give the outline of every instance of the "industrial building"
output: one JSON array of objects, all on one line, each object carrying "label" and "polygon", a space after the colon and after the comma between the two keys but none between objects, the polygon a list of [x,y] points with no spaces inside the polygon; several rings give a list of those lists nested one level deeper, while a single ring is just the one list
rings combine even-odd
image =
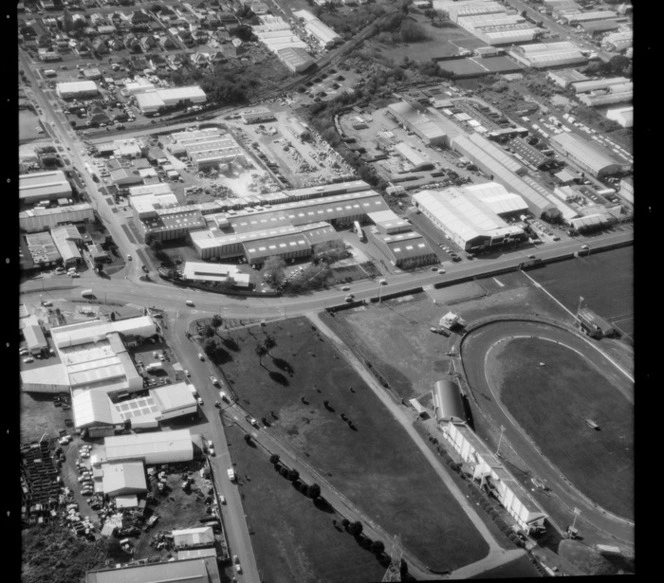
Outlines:
[{"label": "industrial building", "polygon": [[393,147],[393,151],[399,155],[407,164],[409,166],[408,171],[415,172],[426,170],[430,170],[434,168],[433,162],[427,157],[412,146],[405,142],[399,142]]},{"label": "industrial building", "polygon": [[147,491],[147,485],[144,466],[141,462],[131,461],[133,462],[105,463],[101,465],[102,479],[102,490],[104,494],[111,497],[141,494]]},{"label": "industrial building", "polygon": [[595,79],[573,82],[572,86],[576,95],[579,95],[600,90],[610,90],[613,86],[618,86],[621,92],[627,85],[630,90],[632,89],[632,83],[626,77],[613,77],[611,78]]},{"label": "industrial building", "polygon": [[290,71],[294,73],[299,73],[307,70],[314,65],[315,61],[303,47],[296,47],[288,46],[290,47],[281,48],[276,51],[277,56]]},{"label": "industrial building", "polygon": [[614,121],[624,128],[629,128],[633,127],[633,122],[634,110],[633,106],[609,109],[606,113],[606,118]]},{"label": "industrial building", "polygon": [[95,82],[90,80],[85,81],[63,82],[56,84],[56,92],[59,97],[64,100],[78,99],[82,99],[94,97],[100,93]]},{"label": "industrial building", "polygon": [[429,265],[438,262],[438,258],[436,254],[429,244],[420,233],[414,231],[402,232],[391,234],[382,233],[379,228],[375,227],[368,230],[368,237],[385,256],[392,265],[399,268],[408,269],[425,265]]},{"label": "industrial building", "polygon": [[513,44],[521,42],[531,42],[541,33],[540,29],[534,24],[526,20],[523,16],[515,14],[484,14],[468,15],[460,17],[456,21],[458,25],[467,30],[472,34],[489,45],[495,46]]},{"label": "industrial building", "polygon": [[559,147],[567,157],[585,171],[598,178],[617,173],[622,169],[622,165],[603,149],[573,133],[563,133],[551,137],[551,142]]},{"label": "industrial building", "polygon": [[305,29],[322,47],[327,49],[331,48],[344,40],[337,33],[308,11],[306,10],[293,11],[294,16],[303,20]]},{"label": "industrial building", "polygon": [[434,413],[437,423],[445,422],[458,423],[465,423],[467,420],[459,386],[451,380],[440,380],[435,382],[433,392],[433,399]]},{"label": "industrial building", "polygon": [[577,321],[583,330],[590,336],[596,339],[613,336],[617,332],[613,325],[590,309],[586,307],[583,307],[578,310],[576,317]]},{"label": "industrial building", "polygon": [[620,183],[620,189],[619,193],[624,199],[633,204],[634,200],[634,189],[633,180],[630,178],[623,178]]},{"label": "industrial building", "polygon": [[155,113],[167,108],[172,108],[177,106],[195,104],[201,104],[207,102],[207,97],[204,91],[198,86],[186,86],[148,91],[137,93],[133,96],[137,106],[143,114]]},{"label": "industrial building", "polygon": [[161,208],[157,208],[153,203],[154,214],[148,213],[144,213],[138,224],[139,229],[144,237],[149,235],[161,241],[179,239],[187,236],[191,231],[206,229],[206,222],[200,210],[189,206],[176,206]]},{"label": "industrial building", "polygon": [[631,102],[633,98],[632,84],[630,83],[623,86],[614,85],[606,91],[600,91],[593,93],[585,93],[578,98],[580,102],[590,107],[602,107],[604,106]]},{"label": "industrial building", "polygon": [[24,238],[33,263],[40,268],[49,268],[58,265],[61,261],[61,256],[49,232],[38,232],[40,233],[25,234]]},{"label": "industrial building", "polygon": [[72,187],[62,170],[57,170],[19,175],[19,200],[24,205],[32,205],[41,201],[53,201],[62,198],[69,198],[72,194]]},{"label": "industrial building", "polygon": [[418,107],[405,101],[390,104],[385,113],[397,123],[418,136],[426,145],[449,146],[451,138],[462,133],[460,129],[434,109],[430,107]]},{"label": "industrial building", "polygon": [[54,243],[62,258],[63,266],[66,268],[79,265],[82,261],[79,245],[82,245],[82,237],[75,225],[64,225],[51,229],[51,235]]},{"label": "industrial building", "polygon": [[633,31],[622,31],[610,34],[604,37],[602,41],[602,47],[607,50],[618,52],[622,52],[633,46]]},{"label": "industrial building", "polygon": [[119,462],[129,460],[140,460],[146,465],[164,464],[191,461],[194,457],[194,450],[191,433],[189,429],[176,430],[112,436],[104,438],[104,453],[99,456],[100,463],[109,462]]},{"label": "industrial building", "polygon": [[505,13],[505,6],[496,1],[479,1],[475,2],[468,2],[461,4],[454,4],[446,5],[445,9],[448,13],[450,20],[456,23],[464,17],[488,14],[493,14],[500,15]]},{"label": "industrial building", "polygon": [[246,161],[245,152],[232,136],[219,128],[209,128],[201,130],[188,131],[171,134],[170,140],[164,140],[164,147],[174,155],[189,157],[195,165],[197,170],[212,167],[219,169],[235,164],[244,165]]},{"label": "industrial building", "polygon": [[618,16],[613,10],[595,10],[597,11],[582,12],[563,14],[560,17],[570,25],[575,25],[592,21],[605,20],[616,18]]},{"label": "industrial building", "polygon": [[551,43],[542,43],[522,45],[513,47],[509,52],[512,57],[520,63],[528,67],[539,69],[586,64],[588,61],[587,57],[583,55],[577,45],[572,42],[566,41]]},{"label": "industrial building", "polygon": [[209,526],[202,526],[193,528],[172,530],[173,544],[176,550],[209,547],[214,546],[215,542],[213,528]]},{"label": "industrial building", "polygon": [[565,89],[574,83],[588,80],[587,76],[575,69],[561,69],[563,70],[551,71],[546,74],[552,81]]},{"label": "industrial building", "polygon": [[400,217],[391,210],[388,210],[373,212],[367,215],[370,220],[375,224],[380,233],[391,235],[412,230],[411,229],[411,223],[407,220]]},{"label": "industrial building", "polygon": [[31,355],[35,355],[40,354],[48,350],[49,347],[37,317],[33,315],[19,318],[19,327],[22,332],[26,342],[26,346]]},{"label": "industrial building", "polygon": [[545,529],[546,514],[529,493],[510,473],[495,454],[491,452],[485,443],[465,424],[451,422],[442,425],[442,434],[460,456],[474,480],[479,481],[482,486],[498,500],[514,520],[517,526],[528,534],[540,532]]},{"label": "industrial building", "polygon": [[183,280],[192,281],[218,282],[225,283],[231,279],[235,287],[248,288],[250,284],[250,275],[239,271],[238,265],[230,264],[210,263],[190,261],[186,261],[184,265],[182,277]]},{"label": "industrial building", "polygon": [[51,339],[59,359],[59,363],[49,366],[21,371],[23,390],[31,392],[44,392],[48,393],[67,392],[71,389],[73,398],[81,391],[94,390],[110,394],[143,390],[143,379],[138,372],[121,339],[120,334],[138,336],[144,338],[154,336],[157,332],[157,326],[149,315],[108,322],[99,320],[92,320],[51,328]]},{"label": "industrial building", "polygon": [[197,557],[158,563],[132,564],[118,568],[112,568],[89,571],[86,575],[85,583],[219,583],[221,579],[216,556],[201,558]]},{"label": "industrial building", "polygon": [[509,192],[517,193],[525,200],[531,213],[536,216],[540,217],[542,213],[554,205],[546,197],[547,191],[533,180],[529,180],[527,176],[521,177],[525,172],[525,168],[507,155],[504,151],[493,143],[478,134],[471,135],[460,135],[452,140],[452,148],[470,160],[494,181],[498,182],[507,188]]},{"label": "industrial building", "polygon": [[259,107],[257,108],[247,109],[240,112],[240,117],[245,124],[251,124],[272,121],[276,120],[274,113],[266,107]]},{"label": "industrial building", "polygon": [[525,139],[518,137],[509,141],[507,145],[512,152],[515,158],[532,167],[539,170],[545,170],[553,166],[556,162],[554,158],[546,155],[536,148],[528,143]]},{"label": "industrial building", "polygon": [[[508,225],[489,205],[505,204],[510,209],[518,206],[513,195],[505,197],[499,197],[492,202],[474,194],[468,187],[462,188],[452,187],[441,191],[426,190],[413,195],[412,199],[416,207],[452,240],[466,251],[474,251],[511,243],[525,239],[525,234],[522,228],[514,225]],[[496,188],[501,185],[491,185]]]}]

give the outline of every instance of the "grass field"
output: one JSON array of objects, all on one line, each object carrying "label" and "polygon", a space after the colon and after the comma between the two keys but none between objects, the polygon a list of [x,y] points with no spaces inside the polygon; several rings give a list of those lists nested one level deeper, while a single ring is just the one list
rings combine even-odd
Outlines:
[{"label": "grass field", "polygon": [[335,528],[331,520],[342,521],[338,515],[317,509],[311,499],[296,490],[291,483],[276,472],[263,451],[244,444],[241,431],[235,427],[225,429],[230,442],[238,445],[230,449],[234,460],[241,460],[242,473],[249,476],[250,480],[243,480],[239,486],[252,537],[252,544],[263,580],[274,583],[311,582],[320,581],[356,583],[381,580],[385,569],[370,552],[361,548],[349,534]]},{"label": "grass field", "polygon": [[29,394],[21,391],[20,396],[20,443],[26,443],[39,440],[44,433],[49,437],[57,437],[59,430],[64,429],[70,431],[74,428],[68,428],[65,424],[65,419],[73,419],[72,410],[63,411],[62,407],[55,407],[53,400],[54,395],[37,393]]},{"label": "grass field", "polygon": [[470,579],[496,579],[529,578],[540,577],[539,573],[532,563],[528,556],[523,556],[514,561],[490,570],[476,576],[470,577]]},{"label": "grass field", "polygon": [[[633,407],[602,372],[576,353],[566,347],[549,341],[530,338],[515,338],[498,347],[487,365],[496,384],[500,383],[502,402],[521,426],[536,442],[543,452],[579,490],[605,509],[624,517],[633,517],[633,473],[634,469],[633,430]],[[594,420],[600,427],[599,431],[590,430],[585,421],[586,417]],[[539,362],[546,362],[546,367],[539,366]]]},{"label": "grass field", "polygon": [[544,268],[532,271],[528,274],[541,284],[570,310],[575,311],[579,301],[579,296],[583,296],[585,305],[620,328],[627,335],[631,335],[633,331],[634,294],[633,290],[634,276],[633,247],[626,247],[610,251],[595,254],[572,261],[566,261],[548,265]]},{"label": "grass field", "polygon": [[[339,490],[388,532],[400,533],[405,546],[433,569],[454,569],[486,556],[488,547],[426,460],[360,377],[305,318],[291,320],[232,332],[232,338],[238,343],[232,359],[223,368],[243,406],[257,418],[269,417],[272,410],[279,416],[270,430],[298,454],[303,456]],[[254,348],[265,332],[272,335],[277,345],[260,365]],[[355,431],[339,417],[343,413],[352,421]]]}]

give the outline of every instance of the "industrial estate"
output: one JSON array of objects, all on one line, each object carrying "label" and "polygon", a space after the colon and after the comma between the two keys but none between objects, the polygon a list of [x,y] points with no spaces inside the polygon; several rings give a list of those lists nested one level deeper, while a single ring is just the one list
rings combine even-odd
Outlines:
[{"label": "industrial estate", "polygon": [[632,253],[634,207],[632,137],[632,5],[615,0],[161,0],[25,0],[18,3],[19,91],[20,362],[22,579],[27,582],[350,582],[627,574],[634,572],[633,340]]}]

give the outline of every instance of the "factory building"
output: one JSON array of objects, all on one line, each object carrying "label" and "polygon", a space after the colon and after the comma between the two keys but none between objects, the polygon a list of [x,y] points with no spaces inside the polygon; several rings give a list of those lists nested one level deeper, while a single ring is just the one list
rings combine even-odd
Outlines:
[{"label": "factory building", "polygon": [[276,50],[277,56],[282,62],[291,72],[296,73],[304,72],[314,65],[314,60],[304,48],[289,46],[290,47],[281,48]]},{"label": "factory building", "polygon": [[408,166],[408,171],[415,172],[433,169],[435,165],[427,157],[412,146],[404,142],[398,142],[392,149],[405,161]]},{"label": "factory building", "polygon": [[181,429],[169,431],[113,436],[106,437],[104,441],[104,454],[105,462],[118,462],[128,460],[140,460],[147,465],[163,464],[192,461],[194,457],[194,451],[190,429]]},{"label": "factory building", "polygon": [[50,229],[61,224],[78,223],[87,223],[94,220],[95,217],[93,208],[90,203],[82,203],[62,207],[52,208],[35,208],[23,211],[19,213],[19,227],[21,231],[31,233]]},{"label": "factory building", "polygon": [[417,108],[412,104],[405,101],[389,104],[386,112],[387,116],[392,118],[395,122],[417,135],[426,145],[449,146],[451,138],[461,133],[458,127],[432,108],[421,107]]},{"label": "factory building", "polygon": [[633,31],[622,31],[606,35],[602,41],[602,47],[608,51],[622,52],[633,46]]},{"label": "factory building", "polygon": [[469,2],[461,4],[457,4],[446,6],[445,8],[448,13],[450,20],[457,23],[465,17],[492,14],[498,15],[505,14],[505,6],[496,1],[478,1],[476,2]]},{"label": "factory building", "polygon": [[274,113],[266,107],[259,107],[240,111],[240,117],[245,124],[250,124],[274,121],[276,120]]},{"label": "factory building", "polygon": [[170,562],[138,564],[131,563],[120,568],[111,568],[89,571],[86,575],[85,583],[180,583],[184,582],[191,583],[218,583],[221,579],[216,556],[211,557],[203,557],[187,558]]},{"label": "factory building", "polygon": [[304,21],[304,27],[307,32],[316,39],[321,46],[327,49],[331,48],[344,40],[337,33],[308,11],[306,9],[293,12],[294,16]]},{"label": "factory building", "polygon": [[618,86],[611,87],[609,91],[592,93],[587,93],[580,96],[579,101],[589,107],[600,107],[631,102],[633,98],[633,93],[630,82],[629,87],[621,91]]},{"label": "factory building", "polygon": [[185,237],[192,231],[206,229],[206,223],[200,210],[187,206],[172,206],[163,208],[159,208],[153,205],[154,215],[145,216],[140,220],[138,225],[140,230],[144,237],[149,235],[161,241],[179,239]]},{"label": "factory building", "polygon": [[465,423],[467,420],[459,386],[455,383],[449,380],[439,380],[434,383],[433,397],[434,413],[437,423],[443,422],[458,423]]},{"label": "factory building", "polygon": [[511,15],[506,14],[491,14],[469,15],[458,18],[457,24],[488,44],[494,46],[533,41],[540,34],[540,29],[520,15]]},{"label": "factory building", "polygon": [[551,71],[547,73],[548,78],[558,85],[566,89],[569,86],[574,83],[588,80],[588,77],[575,69],[561,69],[563,70]]},{"label": "factory building", "polygon": [[560,16],[568,25],[574,25],[592,21],[605,20],[616,18],[617,14],[611,10],[599,10],[595,11],[572,13]]},{"label": "factory building", "polygon": [[507,145],[512,152],[515,158],[519,159],[524,163],[538,170],[545,170],[551,167],[555,164],[555,159],[544,154],[539,150],[530,144],[523,138],[518,137],[509,141]]},{"label": "factory building", "polygon": [[624,199],[633,204],[634,200],[634,189],[633,180],[630,178],[623,178],[620,183],[620,189],[619,193]]},{"label": "factory building", "polygon": [[56,84],[56,92],[59,97],[64,100],[79,99],[91,98],[97,96],[99,93],[98,87],[94,81],[89,80],[85,81],[63,82]]},{"label": "factory building", "polygon": [[249,288],[250,284],[250,275],[240,272],[237,265],[231,264],[208,263],[204,262],[186,261],[183,270],[182,279],[191,281],[218,282],[224,283],[232,280],[235,287],[245,288]]},{"label": "factory building", "polygon": [[245,165],[246,157],[244,151],[231,135],[218,128],[209,128],[201,130],[172,133],[169,140],[164,140],[164,145],[174,156],[186,156],[190,158],[198,170],[208,167],[213,167],[221,169],[231,164]]},{"label": "factory building", "polygon": [[72,194],[72,188],[63,171],[59,170],[19,175],[19,200],[24,205],[32,205],[38,202],[43,201],[56,200],[62,198],[69,198]]},{"label": "factory building", "polygon": [[369,229],[368,237],[381,251],[393,266],[404,269],[409,269],[425,265],[433,264],[438,262],[438,258],[436,254],[429,244],[420,233],[414,231],[402,232],[391,234],[383,233],[377,226]]},{"label": "factory building", "polygon": [[606,113],[607,119],[613,120],[624,128],[629,128],[633,127],[633,120],[634,110],[633,106],[624,107],[609,109]]},{"label": "factory building", "polygon": [[607,152],[603,149],[575,134],[569,133],[563,133],[551,137],[551,142],[561,148],[567,157],[584,170],[598,178],[617,173],[622,169],[622,165],[618,162]]},{"label": "factory building", "polygon": [[62,258],[64,268],[80,265],[79,264],[83,261],[78,246],[82,244],[82,237],[75,225],[64,225],[51,229],[51,235],[55,245]]},{"label": "factory building", "polygon": [[367,215],[370,220],[376,225],[378,232],[390,235],[410,231],[411,229],[411,223],[407,220],[400,217],[391,210],[388,210],[373,212]]},{"label": "factory building", "polygon": [[32,261],[37,267],[44,268],[54,267],[60,263],[62,258],[49,232],[38,232],[40,233],[27,234],[24,236]]},{"label": "factory building", "polygon": [[609,337],[615,335],[617,331],[613,325],[590,309],[586,307],[583,307],[578,310],[576,317],[578,323],[587,334],[593,338],[599,339],[605,337]]},{"label": "factory building", "polygon": [[458,136],[452,140],[452,148],[473,162],[494,181],[498,182],[507,188],[509,192],[517,193],[525,200],[531,213],[539,217],[546,210],[552,207],[552,203],[546,198],[546,189],[536,187],[534,181],[526,181],[527,176],[522,178],[519,176],[525,172],[525,168],[507,155],[504,151],[488,140],[477,134]]},{"label": "factory building", "polygon": [[26,342],[27,348],[31,355],[36,355],[41,354],[47,351],[49,347],[37,317],[33,315],[30,315],[26,317],[20,317],[19,322],[19,327],[22,332]]},{"label": "factory building", "polygon": [[546,514],[529,493],[509,472],[481,439],[466,424],[454,423],[445,423],[441,430],[444,437],[461,457],[468,472],[490,493],[496,498],[507,511],[519,528],[529,534],[543,531],[545,528]]},{"label": "factory building", "polygon": [[580,51],[577,45],[572,42],[564,41],[552,43],[541,43],[516,46],[509,51],[509,55],[519,62],[527,67],[539,69],[585,64],[589,61]]},{"label": "factory building", "polygon": [[466,188],[451,187],[442,191],[436,191],[426,190],[413,195],[412,199],[416,207],[452,240],[466,251],[474,251],[507,244],[525,239],[525,234],[522,228],[513,225],[509,225],[489,206],[490,202],[485,202]]},{"label": "factory building", "polygon": [[197,104],[201,104],[207,102],[207,97],[204,91],[198,86],[188,86],[163,89],[159,89],[137,93],[133,96],[136,104],[143,114],[156,113],[164,109],[171,108],[182,105]]},{"label": "factory building", "polygon": [[293,227],[290,229],[286,228],[280,229],[281,233],[272,231],[260,233],[261,236],[253,237],[251,241],[246,241],[242,243],[243,254],[249,264],[254,265],[262,265],[269,256],[278,256],[286,260],[294,259],[304,257],[311,255],[311,246],[304,236],[299,231],[299,229]]},{"label": "factory building", "polygon": [[602,90],[610,90],[612,87],[617,86],[622,90],[629,88],[631,91],[632,87],[632,83],[626,77],[611,77],[613,78],[587,80],[583,81],[573,82],[572,86],[576,95]]},{"label": "factory building", "polygon": [[136,495],[147,491],[147,485],[144,466],[141,462],[123,462],[119,463],[106,463],[101,465],[102,479],[102,490],[104,494],[111,497]]}]

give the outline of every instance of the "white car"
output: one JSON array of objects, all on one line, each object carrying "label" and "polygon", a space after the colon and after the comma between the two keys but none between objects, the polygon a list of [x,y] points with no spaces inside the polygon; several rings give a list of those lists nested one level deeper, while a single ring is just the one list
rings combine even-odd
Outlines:
[{"label": "white car", "polygon": [[23,363],[30,363],[34,362],[34,358],[30,356],[23,358]]},{"label": "white car", "polygon": [[80,274],[76,272],[71,272],[73,273],[68,273],[67,275],[72,278],[79,278],[80,276]]},{"label": "white car", "polygon": [[202,361],[206,360],[205,359],[203,354],[202,353],[198,353],[198,358]]},{"label": "white car", "polygon": [[194,302],[191,300],[186,300],[186,302],[185,302],[187,306],[193,307],[194,306]]},{"label": "white car", "polygon": [[204,402],[202,398],[200,397],[198,397],[197,400],[197,402],[199,406],[203,406]]},{"label": "white car", "polygon": [[20,349],[19,353],[21,356],[25,356],[29,354],[29,352],[27,348],[24,348]]},{"label": "white car", "polygon": [[191,376],[189,371],[186,369],[183,371],[186,376],[186,377],[190,377]]}]

